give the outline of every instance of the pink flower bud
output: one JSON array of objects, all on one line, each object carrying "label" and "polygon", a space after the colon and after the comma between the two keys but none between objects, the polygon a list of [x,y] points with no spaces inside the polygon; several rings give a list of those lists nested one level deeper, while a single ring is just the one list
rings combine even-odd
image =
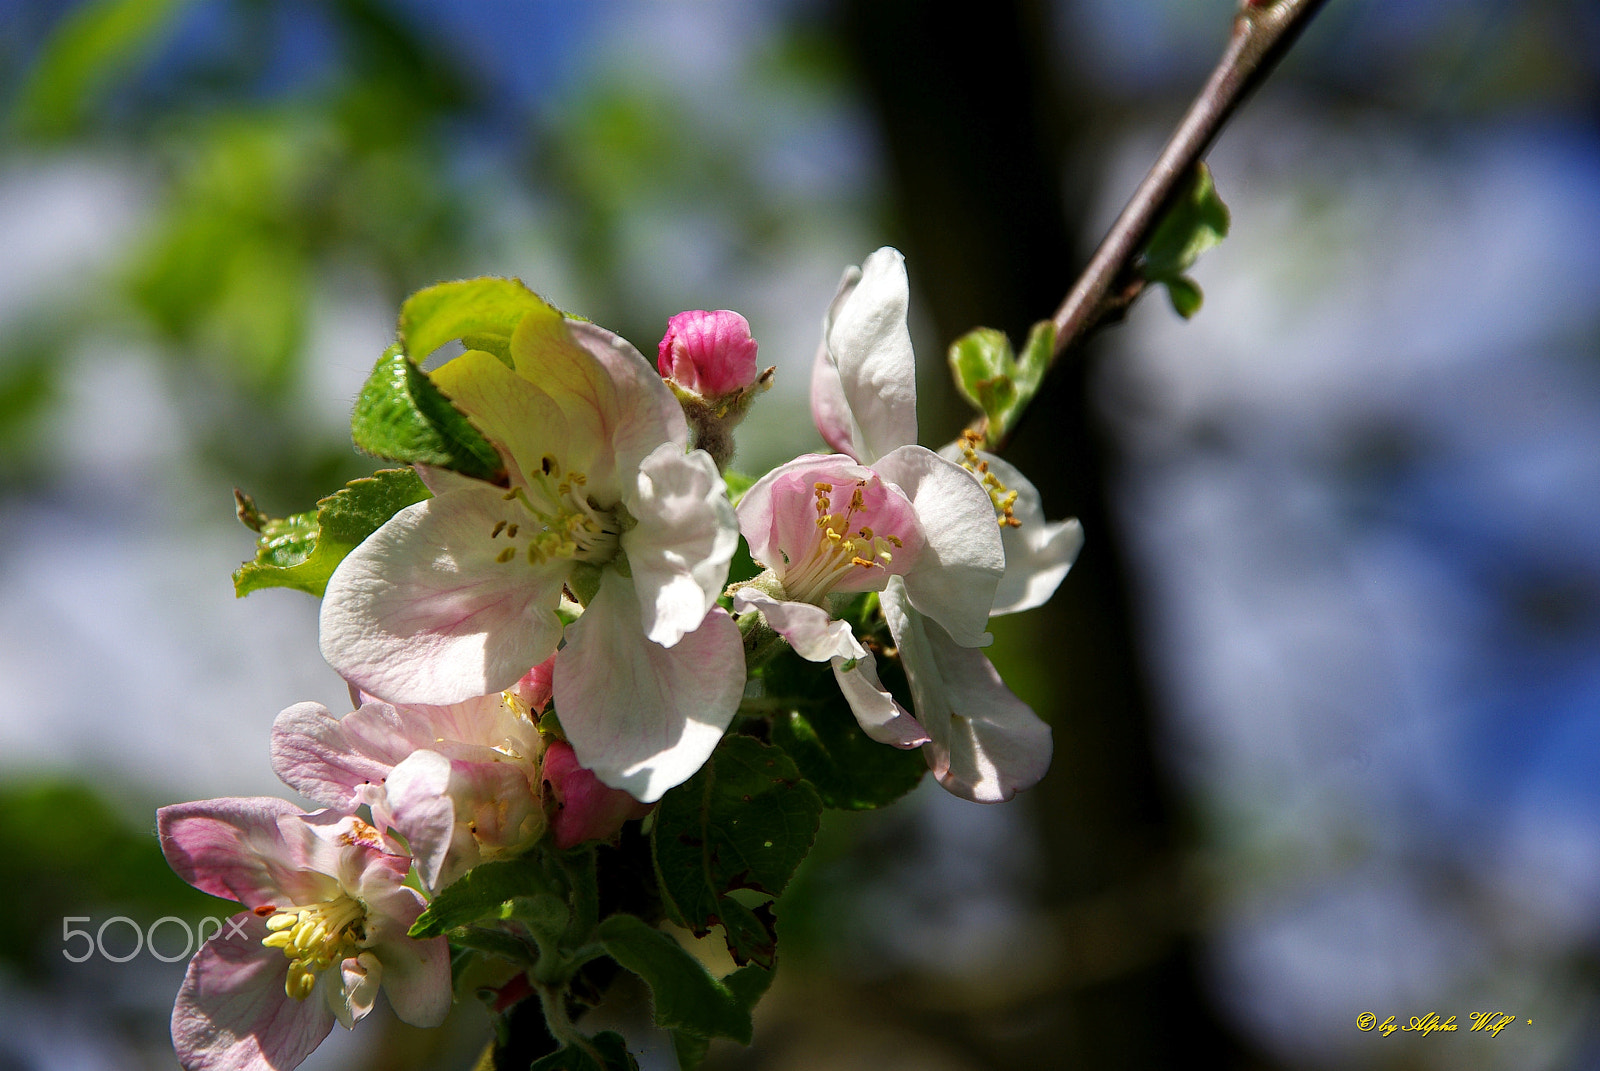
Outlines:
[{"label": "pink flower bud", "polygon": [[705,397],[716,397],[733,393],[753,384],[757,378],[757,344],[751,336],[749,324],[741,314],[726,310],[712,312],[698,310],[682,312],[670,318],[667,332],[659,344],[658,369],[663,378]]},{"label": "pink flower bud", "polygon": [[551,825],[557,848],[564,850],[586,841],[615,839],[625,821],[644,817],[653,808],[653,804],[641,804],[626,792],[606,786],[589,770],[580,765],[570,744],[560,740],[551,740],[543,757],[543,779],[556,803]]},{"label": "pink flower bud", "polygon": [[542,713],[551,700],[553,691],[553,667],[556,655],[552,656],[535,666],[516,682],[509,691],[528,706],[529,710],[536,715]]}]

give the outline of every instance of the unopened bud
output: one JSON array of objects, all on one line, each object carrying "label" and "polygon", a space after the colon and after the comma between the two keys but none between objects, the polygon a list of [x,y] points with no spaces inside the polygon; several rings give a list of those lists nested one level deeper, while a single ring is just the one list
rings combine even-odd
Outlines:
[{"label": "unopened bud", "polygon": [[589,770],[580,765],[570,744],[561,740],[552,740],[544,752],[542,777],[554,806],[551,816],[551,827],[557,848],[563,850],[591,840],[611,841],[615,838],[626,821],[643,817],[652,810],[653,804],[641,804],[626,792],[606,786]]},{"label": "unopened bud", "polygon": [[740,314],[727,310],[710,311],[697,310],[681,312],[669,319],[667,332],[659,344],[658,370],[664,378],[705,398],[715,398],[735,393],[754,384],[758,377],[757,344],[752,337],[747,320]]}]

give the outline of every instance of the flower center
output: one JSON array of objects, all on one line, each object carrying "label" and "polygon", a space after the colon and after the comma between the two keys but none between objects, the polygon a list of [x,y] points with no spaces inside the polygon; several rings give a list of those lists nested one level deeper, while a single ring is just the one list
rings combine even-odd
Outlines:
[{"label": "flower center", "polygon": [[503,564],[523,556],[530,565],[541,565],[559,558],[601,564],[615,557],[624,525],[616,510],[599,507],[586,493],[587,474],[576,471],[564,473],[554,456],[544,456],[541,469],[529,475],[527,488],[515,487],[503,494],[506,502],[518,501],[526,512],[515,518],[497,522],[489,537],[508,541],[495,559]]},{"label": "flower center", "polygon": [[[835,510],[833,505],[834,483],[819,481],[813,484],[816,536],[807,555],[797,559],[784,552],[787,563],[782,580],[785,592],[794,600],[816,603],[857,571],[876,571],[886,575],[895,551],[904,547],[904,541],[894,533],[877,533],[863,522],[865,481],[856,481],[844,510]],[[857,588],[865,589],[866,584],[853,584]]]},{"label": "flower center", "polygon": [[1019,527],[1022,521],[1014,516],[1013,508],[1019,493],[1010,489],[991,471],[988,462],[978,456],[977,446],[982,437],[970,430],[964,430],[957,442],[964,456],[960,464],[977,478],[988,494],[995,510],[998,524],[1002,527]]},{"label": "flower center", "polygon": [[265,924],[270,933],[262,941],[263,946],[281,949],[290,962],[285,987],[288,997],[303,1001],[313,990],[317,975],[348,958],[357,956],[367,937],[365,925],[366,909],[360,902],[347,895],[341,895],[331,900],[270,916]]}]

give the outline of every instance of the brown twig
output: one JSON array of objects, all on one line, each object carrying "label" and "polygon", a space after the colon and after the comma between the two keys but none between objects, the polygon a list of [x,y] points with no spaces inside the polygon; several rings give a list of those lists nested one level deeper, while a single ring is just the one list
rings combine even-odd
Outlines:
[{"label": "brown twig", "polygon": [[1082,342],[1110,311],[1123,311],[1132,300],[1122,301],[1118,279],[1144,244],[1179,190],[1185,176],[1203,158],[1228,118],[1251,91],[1267,76],[1326,0],[1245,0],[1235,18],[1229,43],[1217,66],[1053,318],[1056,334],[1053,361]]},{"label": "brown twig", "polygon": [[[1266,78],[1326,0],[1242,0],[1223,56],[1052,319],[1056,330],[1050,370],[1055,369],[1063,355],[1081,345],[1098,326],[1122,319],[1147,286],[1132,269],[1134,261],[1183,185],[1184,179],[1204,157],[1228,119],[1248,95]],[[973,428],[984,430],[981,416]],[[989,447],[999,450],[1004,442]]]}]

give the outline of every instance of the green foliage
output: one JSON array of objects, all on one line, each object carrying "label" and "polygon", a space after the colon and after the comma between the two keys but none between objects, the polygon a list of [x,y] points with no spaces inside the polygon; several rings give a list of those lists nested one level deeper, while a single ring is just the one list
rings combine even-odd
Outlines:
[{"label": "green foliage", "polygon": [[430,497],[427,490],[411,469],[391,469],[352,481],[343,489],[318,501],[315,513],[304,513],[273,521],[263,517],[246,495],[237,492],[241,520],[260,533],[256,560],[244,564],[232,575],[237,596],[242,597],[261,588],[289,587],[321,597],[331,574],[344,557],[402,508]]},{"label": "green foliage", "polygon": [[91,0],[70,13],[48,43],[22,89],[16,108],[16,122],[25,133],[54,138],[71,133],[80,126],[95,98],[105,91],[116,77],[135,65],[155,44],[157,38],[189,0]]},{"label": "green foliage", "polygon": [[608,955],[650,985],[654,998],[655,1022],[660,1027],[708,1038],[722,1035],[749,1044],[752,1028],[750,1007],[673,938],[632,915],[620,914],[608,917],[599,925],[598,936]]},{"label": "green foliage", "polygon": [[410,928],[409,935],[415,938],[433,937],[488,917],[499,919],[517,918],[538,925],[543,930],[559,930],[567,924],[567,889],[542,852],[519,859],[481,863],[438,894]]},{"label": "green foliage", "polygon": [[359,450],[385,459],[445,468],[491,482],[503,474],[503,466],[495,449],[397,345],[386,350],[363,387],[352,413],[351,436]]},{"label": "green foliage", "polygon": [[985,447],[992,448],[1004,440],[1012,425],[1036,394],[1048,369],[1055,340],[1054,324],[1042,320],[1033,327],[1020,357],[1014,355],[1010,341],[1002,331],[978,327],[954,342],[948,351],[948,361],[958,392],[985,416]]},{"label": "green foliage", "polygon": [[1166,285],[1174,310],[1186,319],[1192,317],[1202,304],[1202,294],[1197,284],[1185,274],[1203,252],[1220,243],[1227,235],[1230,224],[1229,211],[1216,192],[1209,167],[1199,162],[1188,178],[1173,205],[1155,228],[1138,264],[1139,273],[1148,281]]},{"label": "green foliage", "polygon": [[532,1063],[527,1071],[638,1071],[638,1064],[627,1050],[625,1040],[618,1033],[607,1031],[588,1039],[590,1046],[603,1062],[597,1062],[590,1053],[577,1046],[567,1046]]},{"label": "green foliage", "polygon": [[460,338],[469,348],[488,350],[510,365],[509,339],[526,312],[552,308],[519,280],[491,277],[444,282],[416,292],[404,301],[399,319],[399,334],[405,352],[419,362],[446,343]]},{"label": "green foliage", "polygon": [[764,667],[763,680],[768,702],[775,707],[770,740],[788,754],[804,777],[815,786],[825,807],[850,810],[872,809],[889,804],[914,788],[929,768],[920,749],[902,750],[874,741],[864,733],[826,665],[809,662],[788,650]]},{"label": "green foliage", "polygon": [[[728,931],[730,950],[740,957],[770,962],[769,945],[776,940],[769,912],[762,918],[726,895],[737,888],[775,896],[780,893],[814,841],[823,805],[815,789],[803,779],[793,761],[781,750],[745,736],[726,736],[703,768],[693,778],[664,796],[655,815],[652,842],[663,905],[669,917],[701,936],[723,919],[734,920]],[[756,939],[750,929],[754,919],[767,934]]]}]

